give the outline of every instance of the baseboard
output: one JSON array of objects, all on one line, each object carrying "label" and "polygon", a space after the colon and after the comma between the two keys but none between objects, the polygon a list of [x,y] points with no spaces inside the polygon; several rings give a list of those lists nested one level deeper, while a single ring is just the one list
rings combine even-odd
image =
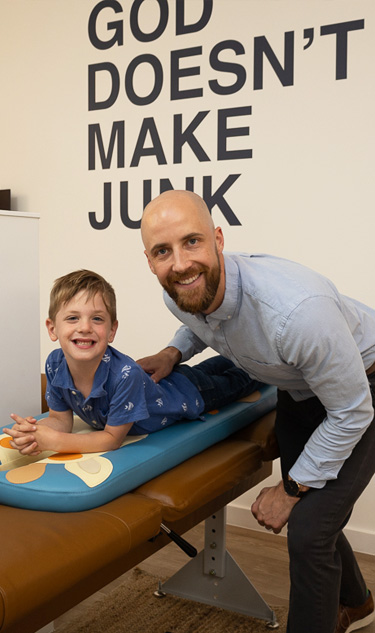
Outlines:
[{"label": "baseboard", "polygon": [[[264,532],[264,528],[259,525],[251,513],[250,509],[246,507],[235,506],[236,502],[232,502],[227,509],[227,524],[243,528],[261,532]],[[372,555],[375,555],[375,533],[361,531],[348,527],[344,531],[354,551]],[[281,531],[281,535],[286,536],[286,527]]]},{"label": "baseboard", "polygon": [[372,555],[375,555],[375,534],[370,532],[366,532],[353,529],[349,527],[345,528],[344,532],[352,547],[355,552],[359,552]]},{"label": "baseboard", "polygon": [[[250,509],[234,505],[235,502],[232,502],[227,508],[227,524],[238,527],[264,533],[266,529],[259,525],[251,513]],[[281,535],[286,536],[286,528],[284,528],[281,533]]]}]

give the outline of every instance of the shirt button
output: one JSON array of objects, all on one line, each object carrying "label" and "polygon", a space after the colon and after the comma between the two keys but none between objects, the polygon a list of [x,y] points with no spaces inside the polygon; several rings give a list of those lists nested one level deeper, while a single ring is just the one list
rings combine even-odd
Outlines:
[{"label": "shirt button", "polygon": [[76,393],[75,391],[74,391],[72,391],[72,395],[74,395],[75,397]]}]

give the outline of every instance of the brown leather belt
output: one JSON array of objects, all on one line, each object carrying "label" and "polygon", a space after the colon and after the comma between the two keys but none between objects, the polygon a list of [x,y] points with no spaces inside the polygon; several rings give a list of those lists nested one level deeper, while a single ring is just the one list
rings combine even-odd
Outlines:
[{"label": "brown leather belt", "polygon": [[366,370],[366,374],[369,375],[375,373],[375,362]]}]

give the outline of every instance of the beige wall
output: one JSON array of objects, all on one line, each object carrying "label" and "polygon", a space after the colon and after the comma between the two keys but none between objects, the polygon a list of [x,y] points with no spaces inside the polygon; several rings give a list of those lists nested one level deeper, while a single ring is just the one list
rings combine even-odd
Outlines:
[{"label": "beige wall", "polygon": [[[202,194],[203,180],[211,179],[214,191],[232,174],[240,175],[223,197],[242,225],[231,226],[217,205],[213,209],[214,221],[224,229],[227,250],[264,251],[300,261],[331,277],[342,291],[375,306],[375,287],[371,280],[374,222],[373,127],[375,14],[374,0],[213,0],[213,11],[205,27],[197,32],[175,35],[176,2],[168,0],[169,18],[164,32],[154,41],[142,42],[134,34],[135,15],[131,18],[132,1],[117,3],[124,11],[102,10],[97,20],[97,36],[108,41],[115,33],[107,28],[108,22],[123,22],[124,44],[99,51],[88,38],[88,19],[97,2],[89,0],[0,0],[0,144],[0,188],[12,188],[14,210],[40,214],[41,315],[46,316],[49,288],[56,277],[76,268],[89,267],[105,275],[117,290],[120,326],[116,346],[136,358],[158,350],[178,325],[164,307],[157,282],[148,271],[138,230],[127,228],[120,219],[119,182],[129,182],[129,217],[138,221],[143,208],[143,181],[152,181],[152,196],[159,192],[159,180],[169,178],[175,188],[185,188],[185,177],[194,178],[195,192]],[[110,168],[102,170],[96,149],[96,169],[88,170],[88,128],[98,123],[107,149],[113,122],[125,122],[124,166],[117,166],[117,146]],[[88,110],[88,67],[108,62],[120,75],[120,91],[116,102],[107,109]],[[164,72],[160,95],[150,104],[136,105],[124,83],[143,54]],[[254,70],[254,46],[266,39],[283,67],[284,63],[284,32],[290,44],[294,42],[294,75],[282,84],[268,61],[264,61],[263,89],[259,88]],[[173,163],[173,123],[181,114],[183,129],[202,111],[209,111],[194,133],[208,160],[199,160],[188,144],[183,147],[181,163]],[[236,41],[237,54],[226,45],[217,59],[237,65],[239,76],[247,76],[241,88],[229,94],[216,94],[211,80],[230,90],[237,78],[233,72],[219,72],[212,61],[219,42]],[[237,115],[228,118],[227,128],[238,128],[233,137],[227,139],[227,150],[241,152],[240,158],[217,156],[218,112],[231,109]],[[353,531],[365,533],[375,553],[374,510],[370,497],[353,520]],[[137,20],[142,33],[154,33],[160,18],[157,0],[144,0]],[[146,61],[134,72],[133,88],[141,103],[152,90],[155,75]],[[113,194],[113,217],[108,229],[96,230],[89,223],[89,212],[100,222],[103,218],[103,183],[111,183]],[[97,71],[96,101],[106,101],[112,89],[109,71]],[[179,99],[170,98],[171,60],[181,50],[180,63]],[[185,23],[197,23],[203,12],[203,0],[187,0]],[[143,128],[153,125],[154,136],[146,135],[137,167],[130,165]],[[167,164],[161,164],[144,150],[155,145],[156,131]],[[51,344],[42,326],[42,359],[51,350]],[[346,77],[336,79],[337,44]],[[341,35],[321,33],[321,27],[341,25]],[[194,91],[189,99],[182,90]],[[346,22],[353,24],[345,36]]]}]

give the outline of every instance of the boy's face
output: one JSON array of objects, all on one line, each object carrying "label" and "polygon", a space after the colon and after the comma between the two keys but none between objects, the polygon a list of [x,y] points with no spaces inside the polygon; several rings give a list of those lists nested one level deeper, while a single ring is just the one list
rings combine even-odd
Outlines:
[{"label": "boy's face", "polygon": [[59,341],[67,362],[89,362],[99,365],[109,343],[113,342],[118,324],[116,320],[113,324],[102,297],[99,293],[88,299],[87,292],[81,291],[71,301],[63,305],[57,313],[54,321],[47,319],[46,323],[51,341]]}]

